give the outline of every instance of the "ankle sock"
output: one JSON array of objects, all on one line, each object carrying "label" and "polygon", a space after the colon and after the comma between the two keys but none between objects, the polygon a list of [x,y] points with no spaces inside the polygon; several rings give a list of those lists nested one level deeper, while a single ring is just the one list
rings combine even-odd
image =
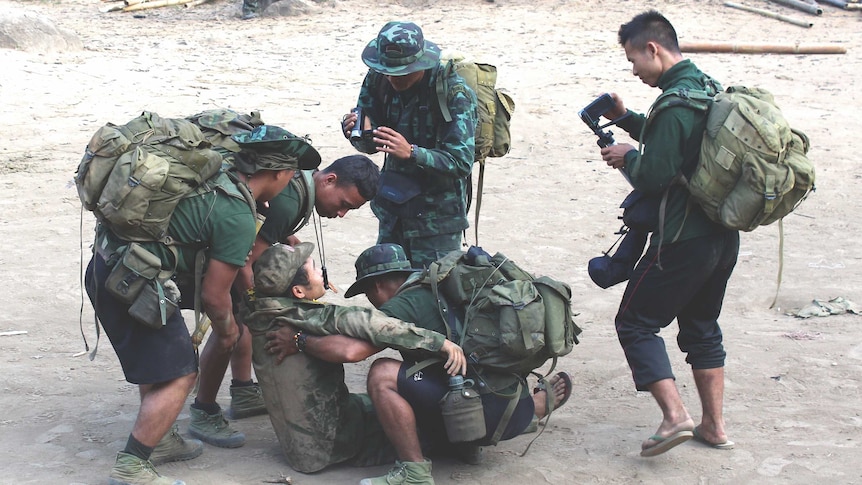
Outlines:
[{"label": "ankle sock", "polygon": [[219,404],[215,402],[211,403],[203,403],[197,400],[197,397],[194,402],[191,406],[196,409],[201,410],[205,412],[210,415],[218,414],[221,410]]},{"label": "ankle sock", "polygon": [[125,449],[123,451],[139,458],[142,460],[149,460],[154,448],[145,445],[140,442],[130,433]]}]

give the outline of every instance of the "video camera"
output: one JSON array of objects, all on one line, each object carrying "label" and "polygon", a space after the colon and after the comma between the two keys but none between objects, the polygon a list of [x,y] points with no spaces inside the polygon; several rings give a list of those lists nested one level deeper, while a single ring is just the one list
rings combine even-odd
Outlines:
[{"label": "video camera", "polygon": [[628,117],[628,113],[603,125],[600,124],[600,117],[612,109],[615,104],[613,99],[607,92],[597,98],[579,112],[579,115],[582,120],[599,138],[597,142],[599,147],[603,148],[616,144],[611,130],[603,131],[603,129],[616,123]]}]

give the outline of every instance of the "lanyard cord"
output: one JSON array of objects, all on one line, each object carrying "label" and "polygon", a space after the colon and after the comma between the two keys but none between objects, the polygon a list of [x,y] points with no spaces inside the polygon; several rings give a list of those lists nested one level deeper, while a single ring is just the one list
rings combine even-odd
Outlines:
[{"label": "lanyard cord", "polygon": [[314,209],[312,215],[312,219],[314,226],[314,230],[317,243],[319,257],[321,262],[321,267],[323,278],[324,288],[328,290],[330,289],[326,264],[325,251],[322,234],[322,223],[318,223],[320,217]]}]

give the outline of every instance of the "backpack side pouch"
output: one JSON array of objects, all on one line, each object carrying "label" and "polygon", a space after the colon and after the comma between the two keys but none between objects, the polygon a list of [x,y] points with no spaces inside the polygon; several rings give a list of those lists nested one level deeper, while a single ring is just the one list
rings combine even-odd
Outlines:
[{"label": "backpack side pouch", "polygon": [[156,279],[146,281],[137,297],[130,307],[128,312],[134,319],[148,328],[159,329],[166,324],[167,319],[171,317],[178,307],[177,303],[171,300],[165,293],[165,289],[161,283]]},{"label": "backpack side pouch", "polygon": [[156,278],[161,270],[161,259],[136,242],[129,244],[124,254],[111,271],[105,282],[106,290],[114,297],[123,303],[131,305],[137,298],[148,282]]}]

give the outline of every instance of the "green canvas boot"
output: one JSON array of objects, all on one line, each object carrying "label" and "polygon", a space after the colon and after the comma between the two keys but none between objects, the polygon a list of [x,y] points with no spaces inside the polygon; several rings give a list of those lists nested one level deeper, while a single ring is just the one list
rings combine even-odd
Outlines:
[{"label": "green canvas boot", "polygon": [[228,417],[235,420],[260,415],[267,414],[267,410],[262,395],[260,385],[256,383],[250,386],[230,386],[231,404],[227,412]]},{"label": "green canvas boot", "polygon": [[188,431],[190,435],[212,445],[227,448],[234,448],[243,446],[245,443],[245,435],[242,433],[231,428],[221,410],[216,414],[211,415],[202,410],[191,407],[190,412],[191,417]]},{"label": "green canvas boot", "polygon": [[185,485],[185,482],[162,476],[155,469],[151,461],[143,460],[133,455],[123,452],[119,452],[114,466],[109,476],[109,485]]},{"label": "green canvas boot", "polygon": [[162,439],[154,449],[150,457],[150,462],[154,465],[158,465],[171,462],[189,460],[200,456],[203,452],[203,445],[201,441],[194,439],[184,439],[179,433],[178,426],[174,425],[171,429]]},{"label": "green canvas boot", "polygon": [[394,467],[384,476],[373,478],[367,478],[360,481],[360,485],[434,485],[434,480],[431,474],[431,461],[426,459],[422,462],[407,462],[397,461]]}]

